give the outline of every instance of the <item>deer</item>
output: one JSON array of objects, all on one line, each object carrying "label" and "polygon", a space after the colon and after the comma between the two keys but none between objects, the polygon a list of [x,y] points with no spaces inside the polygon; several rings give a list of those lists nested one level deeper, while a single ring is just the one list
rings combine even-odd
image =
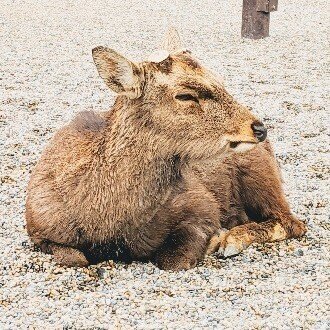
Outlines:
[{"label": "deer", "polygon": [[214,253],[226,258],[238,254],[253,243],[264,243],[299,237],[305,234],[307,226],[291,212],[283,190],[281,175],[263,123],[245,106],[238,103],[227,91],[218,75],[203,67],[190,51],[183,48],[178,31],[170,29],[161,49],[144,62],[134,63],[110,48],[99,46],[92,50],[92,56],[98,72],[108,88],[117,94],[112,108],[106,112],[83,111],[56,133],[46,147],[32,172],[27,189],[26,210],[26,228],[33,243],[45,253],[50,253],[58,264],[69,267],[82,267],[108,260],[139,261],[152,261],[161,269],[175,271],[193,269],[206,255]]}]

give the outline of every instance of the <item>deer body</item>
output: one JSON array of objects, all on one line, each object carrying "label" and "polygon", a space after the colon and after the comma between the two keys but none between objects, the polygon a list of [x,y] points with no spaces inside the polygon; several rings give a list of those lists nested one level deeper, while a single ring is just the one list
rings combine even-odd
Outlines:
[{"label": "deer body", "polygon": [[[204,255],[218,249],[225,255],[235,254],[253,242],[253,236],[262,241],[279,239],[304,234],[305,227],[291,215],[282,191],[278,171],[267,142],[255,146],[265,138],[263,126],[245,107],[236,103],[212,74],[206,71],[188,54],[180,51],[158,62],[147,62],[134,64],[111,50],[100,47],[93,50],[94,60],[101,76],[110,88],[120,94],[111,110],[100,114],[89,112],[81,113],[68,125],[58,132],[44,152],[32,175],[29,185],[26,209],[27,228],[32,240],[46,252],[53,253],[57,261],[63,264],[82,266],[105,259],[119,257],[126,259],[153,259],[163,269],[187,269],[193,267]],[[256,182],[263,176],[268,185],[268,200],[260,196]],[[262,163],[269,165],[267,174],[263,175]],[[262,227],[254,221],[266,223],[267,235]],[[225,236],[221,228],[231,229]],[[234,152],[247,151],[245,155]]]}]

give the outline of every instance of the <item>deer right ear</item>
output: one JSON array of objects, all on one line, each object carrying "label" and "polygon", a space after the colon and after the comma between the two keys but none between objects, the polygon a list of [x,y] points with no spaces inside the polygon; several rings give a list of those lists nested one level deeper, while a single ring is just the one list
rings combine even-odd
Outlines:
[{"label": "deer right ear", "polygon": [[162,43],[161,45],[161,49],[163,49],[167,50],[171,54],[179,51],[182,50],[183,46],[182,45],[181,39],[178,32],[175,28],[171,27],[167,32],[165,38]]},{"label": "deer right ear", "polygon": [[126,95],[130,98],[137,98],[141,96],[141,92],[142,86],[141,75],[138,68],[135,64],[113,50],[105,47],[100,46],[93,49],[92,52],[94,62],[100,75],[104,80],[107,86],[112,90],[117,93]]}]

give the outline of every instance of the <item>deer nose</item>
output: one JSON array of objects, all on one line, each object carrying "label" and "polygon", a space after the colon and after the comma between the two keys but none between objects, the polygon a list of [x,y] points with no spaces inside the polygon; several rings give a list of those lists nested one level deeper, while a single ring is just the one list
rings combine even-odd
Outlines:
[{"label": "deer nose", "polygon": [[251,127],[253,131],[255,137],[261,142],[265,140],[267,136],[267,130],[265,126],[261,122],[257,121],[256,121],[252,123]]}]

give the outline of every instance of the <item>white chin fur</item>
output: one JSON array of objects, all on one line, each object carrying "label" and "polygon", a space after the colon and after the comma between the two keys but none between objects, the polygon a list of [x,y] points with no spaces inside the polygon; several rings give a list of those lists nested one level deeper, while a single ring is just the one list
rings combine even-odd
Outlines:
[{"label": "white chin fur", "polygon": [[242,142],[240,143],[235,147],[230,149],[233,151],[238,153],[242,153],[253,149],[256,145],[257,144],[253,143]]}]

